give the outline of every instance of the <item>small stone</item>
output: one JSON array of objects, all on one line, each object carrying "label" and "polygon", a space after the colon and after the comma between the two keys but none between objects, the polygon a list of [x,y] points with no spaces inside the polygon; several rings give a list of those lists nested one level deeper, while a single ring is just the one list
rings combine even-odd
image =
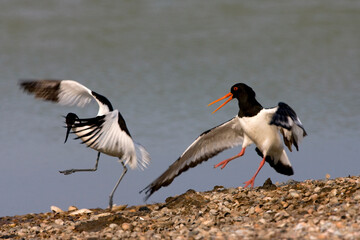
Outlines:
[{"label": "small stone", "polygon": [[255,212],[258,213],[260,213],[264,211],[258,206],[255,207]]},{"label": "small stone", "polygon": [[124,211],[122,210],[126,209],[127,205],[117,205],[119,206],[114,206],[112,207],[112,211]]},{"label": "small stone", "polygon": [[287,208],[289,205],[289,203],[287,202],[282,202],[282,204],[283,208]]},{"label": "small stone", "polygon": [[121,226],[124,231],[126,231],[130,229],[131,225],[128,223],[123,223]]},{"label": "small stone", "polygon": [[52,212],[56,213],[60,213],[65,212],[63,210],[56,206],[51,206],[50,208]]},{"label": "small stone", "polygon": [[207,220],[202,223],[203,225],[208,227],[213,225],[214,223],[211,219],[209,220]]},{"label": "small stone", "polygon": [[337,228],[344,228],[344,226],[342,222],[336,222],[336,224],[335,224]]},{"label": "small stone", "polygon": [[354,200],[360,200],[360,191],[359,190],[355,192],[354,196]]},{"label": "small stone", "polygon": [[303,231],[303,229],[304,229],[306,225],[305,224],[301,222],[302,223],[298,223],[295,227],[294,230],[297,231]]},{"label": "small stone", "polygon": [[41,231],[41,228],[38,226],[33,226],[35,227],[31,227],[30,230],[33,232],[37,232],[37,233]]},{"label": "small stone", "polygon": [[217,210],[213,209],[212,208],[209,212],[210,214],[215,216],[219,214]]},{"label": "small stone", "polygon": [[328,239],[328,235],[324,233],[322,233],[318,235],[317,238],[318,239]]},{"label": "small stone", "polygon": [[229,187],[228,192],[232,194],[235,194],[239,191],[235,188],[230,188]]},{"label": "small stone", "polygon": [[299,198],[300,196],[300,194],[295,190],[293,190],[289,192],[289,195],[294,198]]},{"label": "small stone", "polygon": [[29,232],[25,229],[20,229],[17,233],[17,235],[21,237],[25,237],[28,233]]},{"label": "small stone", "polygon": [[338,203],[338,199],[336,197],[332,197],[329,202],[332,204],[337,204]]},{"label": "small stone", "polygon": [[69,206],[68,209],[68,211],[75,211],[79,209],[75,206]]},{"label": "small stone", "polygon": [[330,197],[331,196],[335,197],[337,194],[337,189],[333,189],[330,193]]},{"label": "small stone", "polygon": [[112,229],[114,229],[118,227],[118,225],[114,223],[112,223],[108,226]]},{"label": "small stone", "polygon": [[255,208],[253,207],[252,207],[248,210],[248,214],[253,214],[255,212]]},{"label": "small stone", "polygon": [[92,211],[88,209],[81,209],[70,213],[69,215],[73,215],[71,216],[75,215],[79,215],[83,214],[92,213]]},{"label": "small stone", "polygon": [[266,224],[268,222],[263,218],[261,218],[261,220],[260,218],[258,222],[260,222],[262,224]]},{"label": "small stone", "polygon": [[310,199],[314,201],[316,201],[318,198],[318,194],[314,194],[310,196]]},{"label": "small stone", "polygon": [[306,211],[310,214],[313,214],[314,210],[315,209],[311,208]]},{"label": "small stone", "polygon": [[55,224],[60,225],[64,225],[64,221],[61,219],[57,219],[53,222],[55,222]]}]

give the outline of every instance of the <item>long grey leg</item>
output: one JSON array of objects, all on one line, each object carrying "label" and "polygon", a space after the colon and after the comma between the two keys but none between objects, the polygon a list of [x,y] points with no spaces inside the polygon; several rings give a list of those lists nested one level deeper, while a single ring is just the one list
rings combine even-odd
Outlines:
[{"label": "long grey leg", "polygon": [[109,208],[111,211],[113,204],[113,197],[114,193],[116,190],[122,179],[126,173],[127,172],[127,168],[122,159],[120,159],[120,161],[123,167],[123,171],[118,181],[112,191],[109,197]]},{"label": "long grey leg", "polygon": [[98,152],[98,155],[96,161],[95,167],[91,169],[72,169],[60,171],[58,172],[65,174],[63,175],[68,175],[76,172],[83,171],[96,171],[98,166],[99,156],[100,158],[100,152]]}]

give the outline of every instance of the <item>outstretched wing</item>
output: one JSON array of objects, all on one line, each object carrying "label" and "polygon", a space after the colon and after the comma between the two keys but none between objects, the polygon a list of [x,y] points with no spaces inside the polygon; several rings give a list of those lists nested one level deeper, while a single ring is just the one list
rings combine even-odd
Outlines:
[{"label": "outstretched wing", "polygon": [[[72,113],[69,113],[66,119],[73,131],[78,137],[75,139],[81,139],[83,143],[89,147],[101,152],[105,153],[111,156],[120,157],[125,160],[125,164],[127,164],[133,169],[137,167],[142,169],[147,166],[150,160],[147,151],[140,145],[134,143],[126,126],[123,122],[123,119],[117,109],[107,114],[87,119],[80,119]],[[138,154],[135,152],[138,151]]]},{"label": "outstretched wing", "polygon": [[147,194],[146,199],[147,199],[156,191],[162,187],[169,185],[174,179],[176,177],[190,168],[192,168],[214,156],[226,149],[242,144],[243,140],[243,131],[241,127],[237,116],[218,126],[206,131],[199,136],[185,151],[165,172],[143,190]]},{"label": "outstretched wing", "polygon": [[99,110],[98,115],[103,115],[113,110],[112,106],[108,99],[101,95],[91,90],[79,83],[75,81],[71,80],[24,80],[20,82],[21,88],[27,92],[35,95],[35,98],[41,99],[58,103],[64,105],[76,105],[82,107],[88,103],[94,98],[97,102],[99,106]]},{"label": "outstretched wing", "polygon": [[292,151],[292,143],[298,151],[298,145],[300,142],[307,134],[300,120],[297,116],[295,112],[290,106],[283,102],[279,102],[278,107],[275,108],[275,111],[269,124],[277,125],[280,129],[281,134],[282,133],[285,145]]}]

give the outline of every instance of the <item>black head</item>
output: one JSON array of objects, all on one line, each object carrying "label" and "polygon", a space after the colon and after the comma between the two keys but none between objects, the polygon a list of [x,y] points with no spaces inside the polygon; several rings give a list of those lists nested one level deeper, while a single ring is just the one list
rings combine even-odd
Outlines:
[{"label": "black head", "polygon": [[237,83],[231,87],[230,92],[221,98],[220,98],[209,104],[210,105],[224,99],[228,98],[223,104],[216,109],[213,113],[220,109],[222,107],[227,103],[233,99],[236,98],[238,101],[240,110],[239,112],[239,116],[243,116],[256,115],[262,108],[262,107],[257,101],[255,98],[256,95],[252,88],[247,85],[243,83]]},{"label": "black head", "polygon": [[252,88],[247,85],[243,83],[237,83],[231,87],[230,92],[232,93],[233,97],[234,98],[238,99],[240,101],[245,102],[251,99],[254,99],[256,94],[255,93]]}]

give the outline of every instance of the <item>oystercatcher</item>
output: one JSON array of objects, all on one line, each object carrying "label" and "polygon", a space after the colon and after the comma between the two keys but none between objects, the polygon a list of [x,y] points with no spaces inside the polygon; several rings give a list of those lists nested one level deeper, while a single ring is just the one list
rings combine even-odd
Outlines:
[{"label": "oystercatcher", "polygon": [[252,88],[243,83],[238,83],[231,87],[230,92],[223,97],[209,104],[210,105],[227,98],[228,99],[213,112],[214,113],[234,98],[238,100],[238,104],[240,109],[237,115],[228,121],[202,133],[185,151],[166,171],[144,189],[140,192],[145,191],[147,199],[156,191],[162,187],[167,186],[179,175],[190,168],[192,168],[214,156],[226,149],[242,144],[242,149],[240,153],[215,165],[215,168],[219,167],[224,168],[230,161],[243,155],[245,152],[246,147],[254,143],[256,146],[256,152],[263,158],[258,169],[254,175],[249,181],[245,182],[245,188],[249,185],[254,186],[254,181],[258,173],[266,161],[278,172],[285,175],[293,175],[293,169],[285,151],[281,138],[280,133],[283,135],[283,141],[291,152],[293,144],[298,151],[298,144],[307,134],[300,120],[293,109],[285,103],[281,102],[276,107],[270,108],[263,108],[261,104],[255,99],[255,93]]},{"label": "oystercatcher", "polygon": [[73,133],[77,135],[76,139],[81,139],[82,143],[95,150],[98,151],[95,167],[88,169],[71,169],[59,172],[67,175],[81,171],[97,171],[100,152],[118,158],[123,167],[123,171],[120,177],[112,191],[109,197],[109,208],[112,209],[113,201],[113,195],[122,179],[127,171],[127,164],[133,169],[137,168],[144,169],[149,164],[150,158],[148,153],[143,146],[134,142],[127,127],[124,119],[118,110],[114,110],[109,100],[105,97],[89,89],[76,81],[70,80],[23,80],[20,84],[21,88],[27,92],[35,95],[36,98],[54,102],[64,105],[76,105],[82,107],[88,103],[94,98],[99,106],[99,110],[97,116],[93,118],[80,118],[74,113],[68,113],[65,119],[67,130],[65,140],[66,143],[69,133]]}]

